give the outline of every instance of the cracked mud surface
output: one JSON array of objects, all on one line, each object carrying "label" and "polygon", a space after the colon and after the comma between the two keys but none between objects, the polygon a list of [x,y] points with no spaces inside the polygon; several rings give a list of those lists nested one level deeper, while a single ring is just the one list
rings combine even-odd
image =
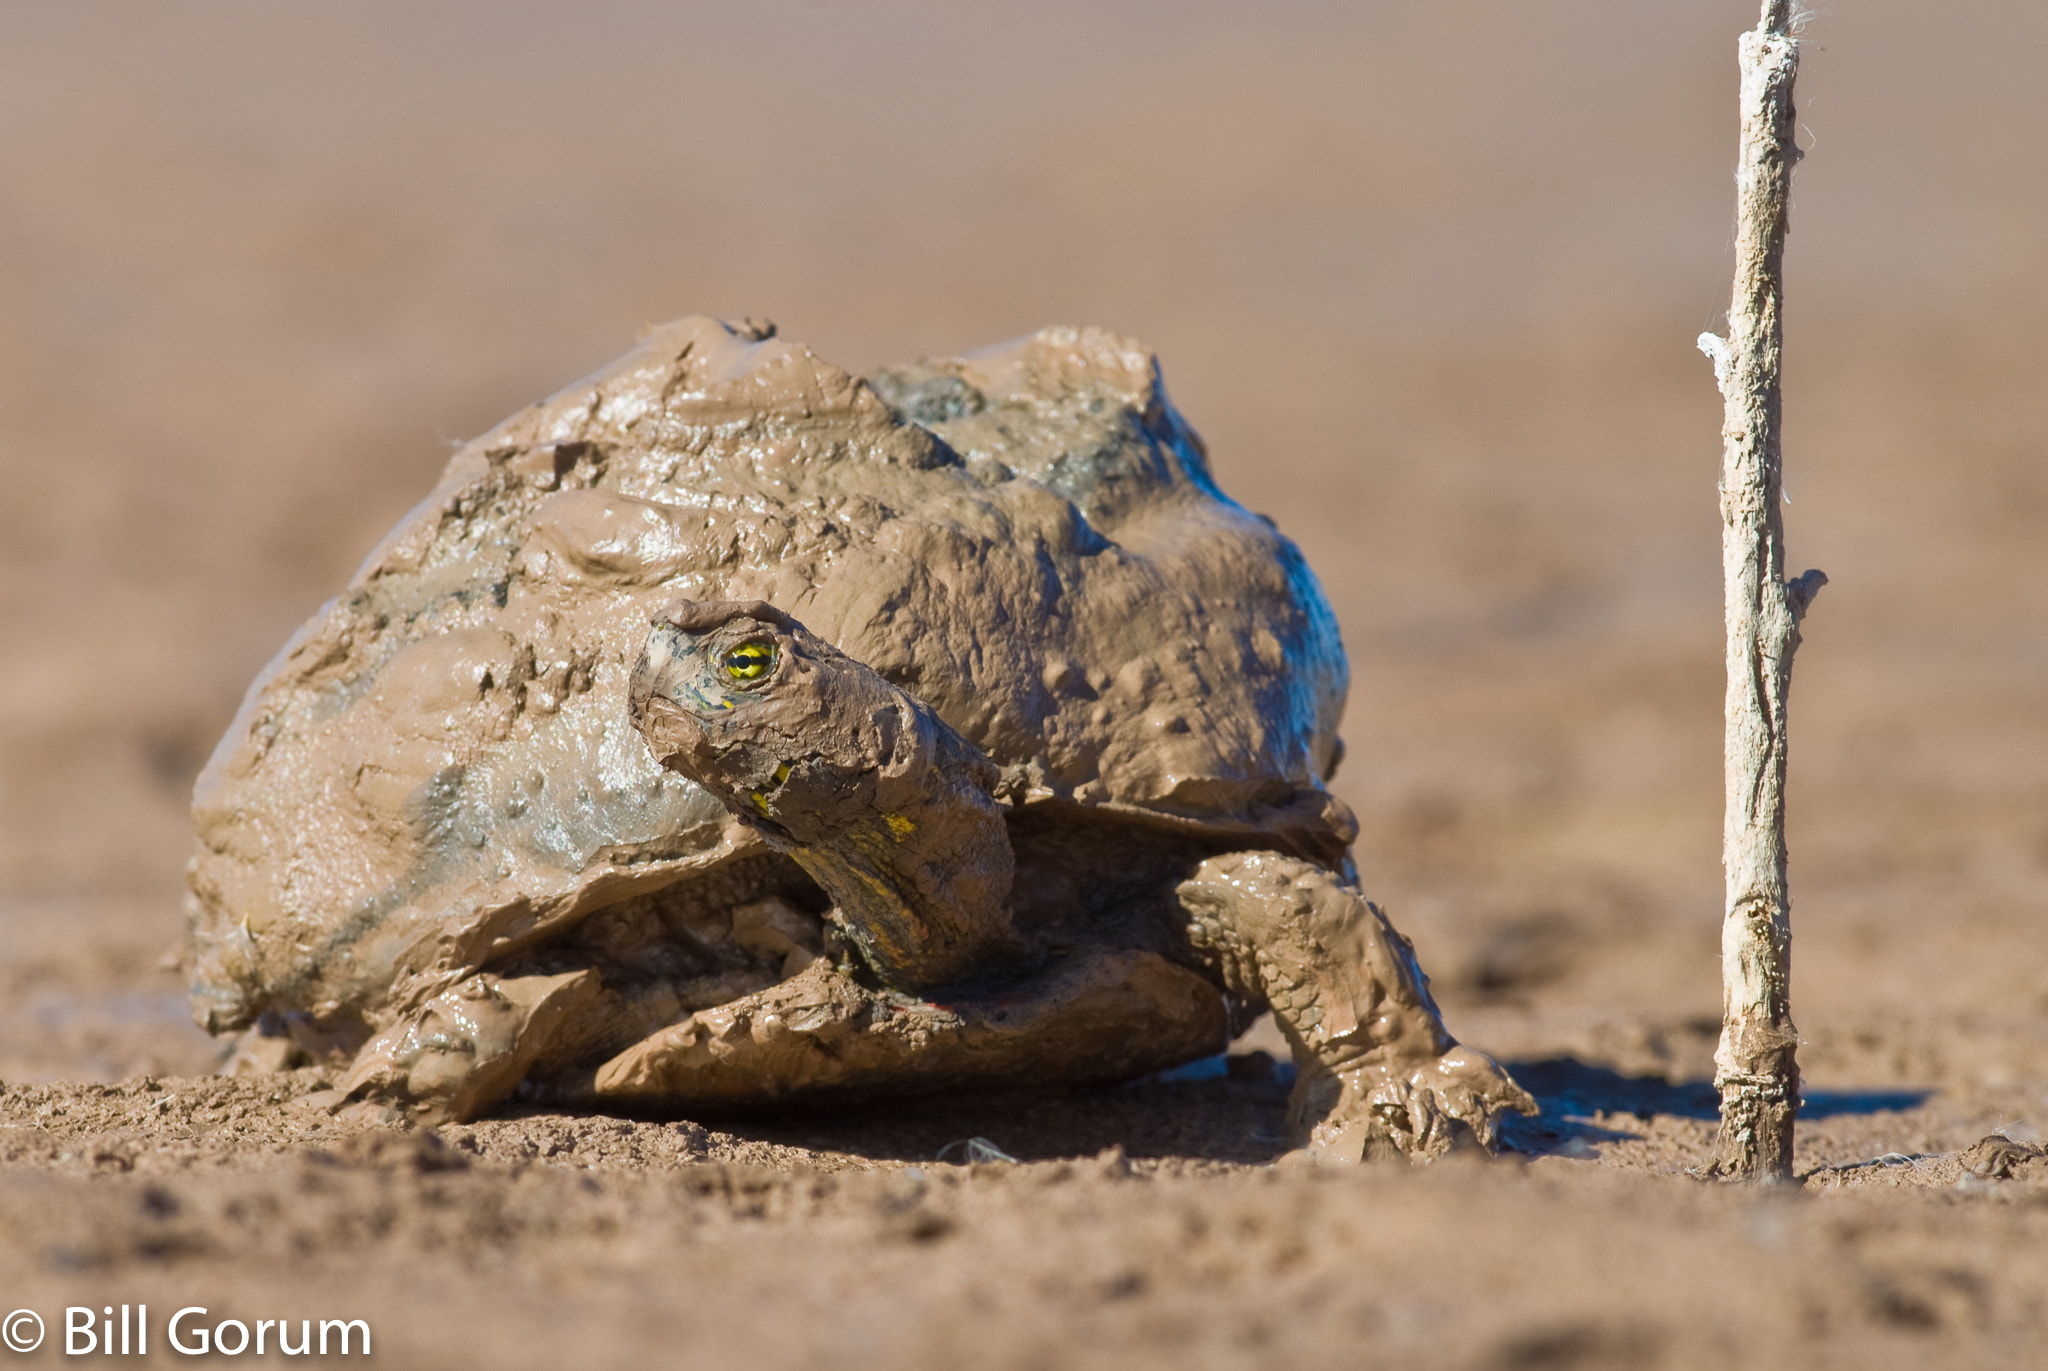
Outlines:
[{"label": "cracked mud surface", "polygon": [[[1807,1086],[1795,1190],[1702,1187],[1717,982],[1720,608],[1712,495],[1720,405],[1691,340],[1724,300],[1737,3],[1613,10],[1587,4],[1349,12],[1124,8],[1029,29],[973,16],[757,6],[736,18],[609,6],[609,24],[525,11],[488,29],[457,12],[351,11],[289,17],[217,2],[169,16],[80,6],[0,17],[0,180],[14,189],[1,282],[0,733],[0,1309],[134,1302],[260,1317],[367,1317],[391,1366],[1591,1367],[2028,1365],[2048,1329],[2048,1048],[2048,601],[2040,235],[2039,58],[2006,6],[1872,4],[1826,16],[1799,86],[1807,137],[1789,258],[1788,535],[1794,561],[1828,570],[1795,674],[1791,787],[1796,1007]],[[1455,1033],[1507,1061],[1544,1106],[1498,1162],[1333,1173],[1274,1166],[1283,1093],[1252,1056],[1201,1079],[1045,1095],[967,1096],[804,1120],[692,1121],[512,1113],[432,1136],[344,1124],[298,1104],[319,1076],[224,1080],[159,957],[177,939],[190,781],[261,664],[431,482],[453,440],[612,355],[640,322],[700,310],[760,313],[855,366],[970,346],[1059,320],[1103,322],[1153,343],[1226,488],[1280,521],[1330,588],[1355,673],[1338,791],[1361,815],[1365,883],[1415,941]],[[717,49],[733,57],[675,80],[675,53]],[[976,1137],[1017,1161],[960,1165]]]}]

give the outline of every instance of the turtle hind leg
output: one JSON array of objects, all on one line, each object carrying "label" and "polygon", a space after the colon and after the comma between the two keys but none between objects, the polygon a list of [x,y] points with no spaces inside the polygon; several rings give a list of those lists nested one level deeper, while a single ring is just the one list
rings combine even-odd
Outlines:
[{"label": "turtle hind leg", "polygon": [[1449,1151],[1462,1131],[1492,1150],[1503,1113],[1536,1113],[1534,1101],[1485,1054],[1459,1044],[1446,1029],[1411,947],[1379,910],[1336,874],[1313,863],[1271,852],[1249,851],[1208,858],[1176,890],[1192,943],[1232,995],[1269,1005],[1292,1048],[1298,1075],[1288,1110],[1292,1142],[1323,1159],[1354,1161],[1388,1152],[1429,1159]]}]

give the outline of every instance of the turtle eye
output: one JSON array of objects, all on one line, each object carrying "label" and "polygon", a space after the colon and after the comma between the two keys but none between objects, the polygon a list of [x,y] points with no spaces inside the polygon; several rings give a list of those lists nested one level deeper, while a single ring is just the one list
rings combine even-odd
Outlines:
[{"label": "turtle eye", "polygon": [[777,649],[772,640],[756,638],[743,641],[726,650],[720,657],[719,665],[730,678],[739,681],[753,681],[765,675],[775,664]]}]

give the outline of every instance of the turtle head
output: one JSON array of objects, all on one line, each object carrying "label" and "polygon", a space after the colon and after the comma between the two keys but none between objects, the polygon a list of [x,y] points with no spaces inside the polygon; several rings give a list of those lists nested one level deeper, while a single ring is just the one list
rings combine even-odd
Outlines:
[{"label": "turtle head", "polygon": [[662,765],[695,781],[810,872],[834,899],[842,925],[873,967],[894,985],[923,986],[954,980],[1011,938],[1006,904],[1013,865],[1001,806],[991,796],[998,769],[921,701],[763,602],[678,600],[656,615],[629,689],[629,715]]},{"label": "turtle head", "polygon": [[637,726],[649,701],[661,699],[689,713],[706,719],[775,697],[775,687],[803,669],[804,653],[795,638],[804,631],[787,614],[762,601],[675,601],[653,619],[653,630],[632,681],[630,701]]},{"label": "turtle head", "polygon": [[[801,843],[825,841],[851,816],[855,790],[872,790],[880,777],[917,770],[919,733],[896,688],[818,639],[785,613],[761,601],[675,601],[657,614],[629,687],[629,715],[663,765],[692,779],[767,834]],[[807,783],[788,788],[794,774]]]}]

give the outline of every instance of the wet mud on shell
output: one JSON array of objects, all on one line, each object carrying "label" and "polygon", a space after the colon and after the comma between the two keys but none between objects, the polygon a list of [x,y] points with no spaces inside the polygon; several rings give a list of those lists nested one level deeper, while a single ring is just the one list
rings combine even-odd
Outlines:
[{"label": "wet mud on shell", "polygon": [[[944,412],[903,391],[930,427],[907,420],[878,389],[762,329],[695,318],[649,331],[634,353],[463,447],[428,498],[373,551],[346,592],[304,627],[253,688],[197,786],[191,908],[195,1015],[217,1033],[280,1021],[307,1052],[342,1051],[443,999],[468,977],[543,949],[593,912],[694,879],[762,846],[704,790],[662,769],[624,722],[628,679],[652,610],[682,595],[757,599],[793,608],[824,639],[908,691],[994,760],[1002,800],[1120,811],[1339,858],[1354,829],[1320,782],[1333,763],[1346,674],[1333,616],[1299,554],[1273,527],[1218,494],[1200,442],[1168,403],[1150,354],[1100,330],[1053,329],[973,357],[927,364],[956,382]],[[974,958],[969,948],[933,976],[957,977]]]}]

